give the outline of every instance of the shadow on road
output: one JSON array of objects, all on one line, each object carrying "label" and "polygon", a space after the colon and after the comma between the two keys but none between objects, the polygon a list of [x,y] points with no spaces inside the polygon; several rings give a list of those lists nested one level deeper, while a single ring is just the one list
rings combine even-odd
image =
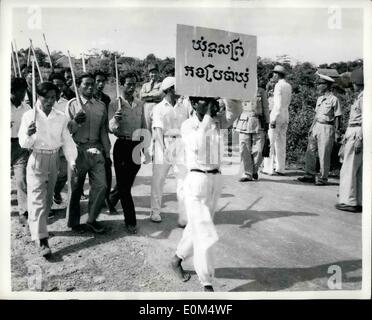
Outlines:
[{"label": "shadow on road", "polygon": [[270,219],[274,219],[286,217],[297,216],[307,217],[308,216],[318,216],[318,214],[303,212],[279,211],[265,211],[243,210],[237,210],[233,211],[225,211],[217,212],[214,220],[215,224],[233,224],[240,225],[240,228],[249,228],[255,223]]},{"label": "shadow on road", "polygon": [[347,277],[346,273],[349,272],[358,270],[362,268],[362,260],[346,260],[317,266],[305,268],[267,268],[263,267],[255,268],[217,268],[215,271],[216,278],[239,279],[245,279],[251,281],[232,289],[231,291],[276,291],[290,288],[298,282],[309,281],[320,278],[324,278],[328,279],[332,273],[328,273],[328,268],[333,265],[339,266],[341,268],[343,277],[342,282],[345,283],[356,283],[361,281],[361,277]]},{"label": "shadow on road", "polygon": [[318,188],[320,188],[328,186],[338,186],[339,184],[340,183],[332,182],[327,182],[327,185],[323,186],[315,186],[315,184],[311,183],[305,183],[301,182],[296,179],[273,179],[263,178],[259,178],[259,180],[257,181],[270,182],[277,183],[281,183],[297,185],[308,186],[312,186]]}]

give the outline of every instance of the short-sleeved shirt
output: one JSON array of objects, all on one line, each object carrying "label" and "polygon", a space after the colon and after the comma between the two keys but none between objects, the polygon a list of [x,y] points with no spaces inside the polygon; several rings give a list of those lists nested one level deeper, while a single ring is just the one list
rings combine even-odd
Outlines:
[{"label": "short-sleeved shirt", "polygon": [[160,88],[161,86],[161,82],[157,82],[152,85],[154,86],[151,86],[151,82],[147,82],[143,84],[143,85],[140,92],[140,97],[142,100],[142,96],[146,94],[153,93],[156,95],[151,100],[145,99],[149,101],[144,102],[146,103],[157,103],[162,100],[161,99],[162,94],[163,94]]},{"label": "short-sleeved shirt", "polygon": [[161,128],[164,135],[180,135],[180,131],[182,123],[189,117],[189,110],[186,105],[182,101],[178,101],[174,107],[164,98],[160,103],[154,106],[153,113],[153,119],[152,128]]},{"label": "short-sleeved shirt", "polygon": [[110,115],[111,119],[109,123],[109,127],[112,132],[118,137],[123,136],[128,136],[132,137],[134,132],[139,129],[145,129],[146,125],[144,117],[144,103],[140,100],[134,98],[131,106],[128,101],[121,97],[121,104],[122,118],[120,121],[116,121],[113,117],[114,114],[118,108],[117,102],[116,101],[110,104]]},{"label": "short-sleeved shirt", "polygon": [[342,115],[342,111],[340,103],[337,97],[331,93],[329,94],[323,95],[318,98],[317,101],[315,110],[316,114],[316,119],[320,121],[333,122],[337,116],[341,116]]},{"label": "short-sleeved shirt", "polygon": [[350,112],[349,121],[349,125],[362,125],[362,121],[363,101],[363,92],[361,92],[358,96],[356,100],[351,107]]},{"label": "short-sleeved shirt", "polygon": [[60,97],[60,99],[55,103],[54,108],[64,113],[66,112],[66,107],[68,102],[69,101],[62,97]]},{"label": "short-sleeved shirt", "polygon": [[31,109],[29,105],[24,102],[22,102],[17,108],[12,102],[11,105],[11,138],[18,138],[18,134],[21,123],[22,117],[27,111]]}]

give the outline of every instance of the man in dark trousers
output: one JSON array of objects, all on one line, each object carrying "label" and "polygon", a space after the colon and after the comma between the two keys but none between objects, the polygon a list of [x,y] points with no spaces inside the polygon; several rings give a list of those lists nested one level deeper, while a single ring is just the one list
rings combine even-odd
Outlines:
[{"label": "man in dark trousers", "polygon": [[141,129],[146,129],[146,124],[144,114],[144,106],[142,101],[137,99],[133,96],[136,87],[137,79],[135,73],[126,73],[121,80],[123,87],[123,95],[120,99],[120,106],[117,101],[110,106],[115,112],[114,117],[110,120],[109,125],[110,129],[118,139],[116,140],[113,151],[114,166],[117,180],[117,186],[123,210],[126,228],[129,234],[134,234],[137,232],[136,223],[136,213],[131,193],[131,189],[137,174],[141,166],[141,157],[140,152],[136,152],[136,147],[141,143],[140,136]]}]

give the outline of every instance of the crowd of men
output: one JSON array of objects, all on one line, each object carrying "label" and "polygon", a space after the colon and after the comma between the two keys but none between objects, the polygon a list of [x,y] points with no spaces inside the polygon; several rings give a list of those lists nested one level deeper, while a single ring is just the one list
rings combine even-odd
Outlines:
[{"label": "crowd of men", "polygon": [[[204,97],[180,97],[175,90],[175,77],[167,77],[160,81],[158,67],[150,63],[148,70],[149,81],[144,83],[137,99],[135,92],[139,83],[135,73],[127,72],[121,77],[122,93],[113,101],[103,92],[107,76],[101,71],[81,74],[74,83],[71,70],[67,69],[60,73],[52,73],[46,81],[38,83],[36,89],[37,98],[33,96],[31,69],[26,66],[22,68],[22,77],[11,79],[11,162],[16,182],[20,223],[27,225],[41,255],[48,258],[51,254],[48,239],[47,222],[53,203],[59,204],[63,201],[61,193],[68,182],[67,226],[76,232],[105,233],[105,227],[97,219],[105,203],[111,214],[116,213],[115,205],[120,201],[123,211],[126,230],[130,234],[137,234],[136,212],[131,190],[142,163],[152,163],[151,202],[150,220],[156,223],[161,223],[162,192],[167,174],[172,166],[177,184],[178,226],[185,229],[170,266],[182,281],[188,281],[191,275],[182,269],[182,261],[193,255],[195,270],[205,291],[212,291],[213,267],[211,249],[218,239],[213,218],[221,190],[221,159],[219,146],[222,140],[221,129],[234,127],[239,134],[242,173],[241,182],[257,180],[260,166],[264,159],[262,174],[285,175],[286,147],[286,133],[289,121],[288,113],[292,92],[290,84],[286,80],[286,69],[279,65],[275,66],[270,84],[275,84],[265,90],[260,78],[256,100],[242,101]],[[319,97],[315,109],[316,113],[309,135],[305,174],[299,181],[325,185],[328,177],[333,143],[339,134],[339,118],[342,114],[340,103],[330,89],[334,79],[320,74],[318,84]],[[354,87],[360,94],[351,109],[349,125],[344,137],[343,164],[341,171],[338,209],[355,212],[361,211],[363,72],[357,69],[353,74]],[[89,178],[88,218],[86,224],[80,224],[81,211],[80,204],[87,174]],[[117,137],[113,149],[113,164],[110,156],[111,146],[109,132]],[[269,141],[271,148],[267,158],[263,159],[264,144]],[[318,154],[320,163],[320,175],[316,177],[316,160]],[[115,171],[116,185],[112,187],[112,163]]]}]

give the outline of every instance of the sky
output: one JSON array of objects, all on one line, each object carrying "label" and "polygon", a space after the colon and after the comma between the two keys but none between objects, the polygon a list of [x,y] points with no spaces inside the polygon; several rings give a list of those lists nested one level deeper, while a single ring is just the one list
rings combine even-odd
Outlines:
[{"label": "sky", "polygon": [[[274,58],[279,55],[287,54],[296,60],[303,62],[308,61],[316,64],[355,60],[363,57],[363,13],[361,9],[342,9],[336,13],[329,13],[327,8],[266,8],[268,9],[235,7],[225,8],[190,8],[148,7],[106,8],[41,8],[41,24],[33,23],[38,15],[26,8],[16,8],[13,12],[13,35],[18,49],[27,47],[31,37],[35,47],[40,47],[45,51],[42,34],[45,33],[51,51],[59,50],[65,53],[69,50],[74,56],[79,56],[81,52],[87,53],[94,48],[121,51],[126,55],[142,59],[152,52],[159,58],[176,57],[176,24],[183,24],[214,28],[257,36],[257,54],[264,58]],[[333,18],[340,17],[340,23]]]}]

